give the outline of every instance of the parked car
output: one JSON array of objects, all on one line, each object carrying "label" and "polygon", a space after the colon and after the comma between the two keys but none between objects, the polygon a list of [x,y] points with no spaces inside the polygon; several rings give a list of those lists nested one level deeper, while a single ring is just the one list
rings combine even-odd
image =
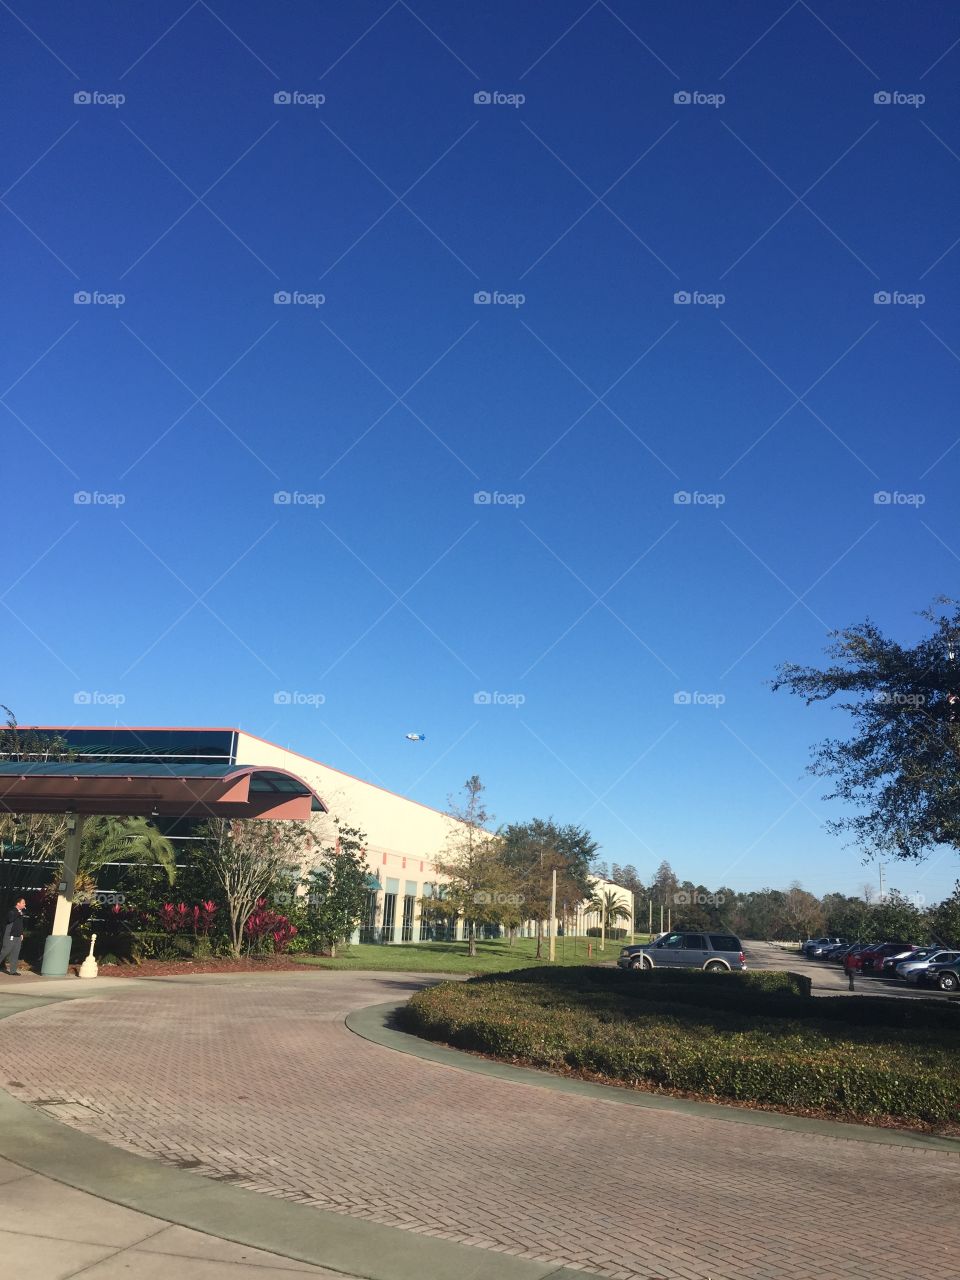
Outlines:
[{"label": "parked car", "polygon": [[922,976],[933,964],[946,963],[960,959],[960,952],[933,948],[923,952],[915,953],[913,957],[897,963],[895,969],[896,976],[913,985],[918,984]]},{"label": "parked car", "polygon": [[843,967],[846,972],[861,970],[866,956],[868,956],[875,946],[880,945],[875,943],[869,943],[860,945],[851,949],[843,958]]},{"label": "parked car", "polygon": [[848,941],[844,940],[822,948],[817,957],[822,960],[832,960],[855,944]]},{"label": "parked car", "polygon": [[623,969],[684,968],[697,968],[712,972],[747,969],[745,957],[740,940],[730,933],[674,931],[649,944],[635,945],[622,948],[617,963]]},{"label": "parked car", "polygon": [[883,959],[898,955],[904,958],[916,949],[914,945],[901,942],[888,942],[879,945],[865,953],[861,966],[862,973],[872,976],[878,976],[882,970]]},{"label": "parked car", "polygon": [[862,949],[866,944],[859,942],[849,943],[831,948],[826,958],[835,963],[842,963],[846,955],[857,950]]},{"label": "parked car", "polygon": [[822,937],[815,939],[808,939],[801,944],[801,953],[809,957],[814,955],[819,947],[821,948],[838,943],[842,940],[835,937]]},{"label": "parked car", "polygon": [[928,968],[919,972],[918,985],[925,986],[936,986],[943,991],[954,993],[960,990],[960,960],[951,961],[933,964]]},{"label": "parked car", "polygon": [[892,954],[885,956],[879,966],[879,976],[890,978],[896,977],[896,965],[914,958],[920,959],[931,954],[937,948],[921,948],[915,947],[906,947]]},{"label": "parked car", "polygon": [[836,949],[845,945],[847,940],[839,939],[835,939],[830,942],[824,944],[818,943],[812,948],[809,954],[814,959],[824,960]]}]

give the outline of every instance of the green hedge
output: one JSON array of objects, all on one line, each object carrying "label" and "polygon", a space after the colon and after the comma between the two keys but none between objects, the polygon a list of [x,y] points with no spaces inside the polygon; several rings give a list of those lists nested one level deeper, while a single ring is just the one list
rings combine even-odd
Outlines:
[{"label": "green hedge", "polygon": [[[715,1100],[746,1101],[800,1112],[812,1110],[862,1120],[918,1122],[929,1126],[956,1125],[960,1112],[960,1077],[955,1066],[960,1043],[960,1010],[944,1004],[931,1020],[882,1025],[857,1011],[864,1006],[914,1004],[859,996],[826,1001],[743,982],[743,976],[686,975],[713,987],[712,1005],[688,1003],[691,987],[672,972],[656,987],[636,979],[633,991],[608,970],[527,971],[441,984],[414,996],[401,1012],[401,1025],[414,1033],[461,1047],[548,1069],[598,1076],[637,1087],[682,1091]],[[819,1015],[822,1005],[845,1007],[848,1025],[838,1027],[835,1014]],[[738,996],[731,1004],[720,993],[727,987]],[[755,975],[749,979],[782,979],[782,974]]]}]

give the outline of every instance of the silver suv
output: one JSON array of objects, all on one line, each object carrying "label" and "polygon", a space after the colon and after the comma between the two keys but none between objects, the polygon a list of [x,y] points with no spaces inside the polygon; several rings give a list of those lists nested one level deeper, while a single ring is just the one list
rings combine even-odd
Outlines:
[{"label": "silver suv", "polygon": [[728,933],[674,931],[649,944],[623,947],[617,962],[618,966],[625,969],[641,969],[687,967],[713,972],[747,969],[740,939]]}]

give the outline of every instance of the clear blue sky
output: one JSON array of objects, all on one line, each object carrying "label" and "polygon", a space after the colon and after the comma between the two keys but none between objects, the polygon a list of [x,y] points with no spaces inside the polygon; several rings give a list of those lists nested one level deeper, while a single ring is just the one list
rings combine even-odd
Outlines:
[{"label": "clear blue sky", "polygon": [[[1,8],[7,135],[2,221],[3,695],[24,722],[238,725],[438,807],[469,773],[481,774],[498,820],[550,814],[591,827],[608,861],[633,862],[647,877],[662,857],[697,882],[858,890],[877,874],[823,830],[825,785],[803,775],[811,742],[846,728],[840,716],[768,691],[778,661],[817,661],[828,630],[869,616],[907,642],[921,632],[916,612],[940,592],[956,594],[960,251],[960,9],[899,3],[590,4],[288,3],[16,4]],[[920,869],[889,867],[886,883],[936,899],[953,886],[955,854]],[[323,294],[322,305],[274,303],[276,293]],[[480,291],[525,295],[522,304],[473,302]],[[325,95],[323,104],[274,102],[274,94]],[[474,502],[477,492],[522,496],[519,502]],[[924,95],[925,101],[874,102],[874,94]],[[678,291],[725,298],[678,305]],[[475,704],[478,691],[526,701]],[[923,497],[878,505],[876,491]],[[881,290],[926,301],[873,302]],[[126,299],[75,304],[76,292]],[[681,691],[726,701],[675,703]],[[476,104],[477,92],[526,98]],[[676,503],[676,492],[724,498]],[[726,100],[674,102],[678,92]]]}]

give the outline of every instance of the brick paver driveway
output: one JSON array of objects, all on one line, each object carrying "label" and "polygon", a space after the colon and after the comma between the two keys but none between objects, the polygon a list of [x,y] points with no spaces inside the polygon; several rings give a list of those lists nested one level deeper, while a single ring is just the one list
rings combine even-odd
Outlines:
[{"label": "brick paver driveway", "polygon": [[601,1102],[437,1065],[367,1042],[345,1029],[343,1015],[364,1005],[402,998],[419,980],[396,974],[311,972],[302,974],[159,981],[123,993],[28,1010],[0,1023],[0,1082],[16,1095],[119,1146],[274,1194],[411,1230],[633,1280],[798,1280],[823,1274],[850,1280],[886,1276],[959,1278],[957,1206],[960,1202],[960,1159],[946,1151],[897,1148]]}]

